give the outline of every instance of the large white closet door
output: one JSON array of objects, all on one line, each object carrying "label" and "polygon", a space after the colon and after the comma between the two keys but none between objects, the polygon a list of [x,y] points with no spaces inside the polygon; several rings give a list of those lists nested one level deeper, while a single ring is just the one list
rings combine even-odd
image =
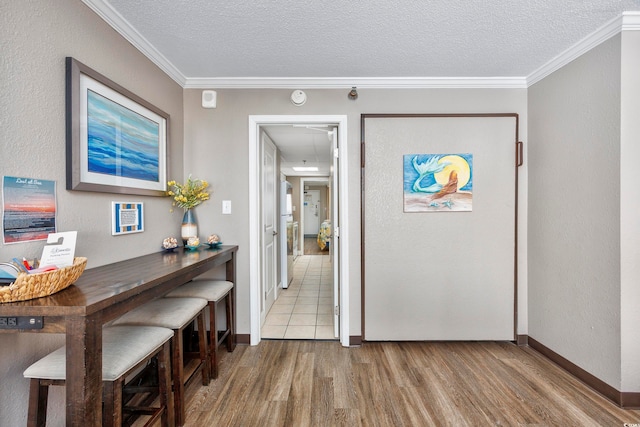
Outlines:
[{"label": "large white closet door", "polygon": [[[515,186],[515,117],[485,118],[470,117],[422,118],[383,118],[367,119],[365,128],[364,185],[364,340],[514,340]],[[403,212],[403,155],[408,154],[453,154],[470,152],[473,156],[472,175],[473,183],[472,212],[451,211],[408,213]]]}]

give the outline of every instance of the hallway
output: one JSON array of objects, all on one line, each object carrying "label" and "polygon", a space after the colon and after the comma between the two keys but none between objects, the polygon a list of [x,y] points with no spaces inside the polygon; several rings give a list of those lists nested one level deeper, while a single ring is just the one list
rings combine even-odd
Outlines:
[{"label": "hallway", "polygon": [[326,255],[303,255],[296,258],[294,265],[293,279],[288,289],[280,289],[278,297],[267,315],[261,331],[261,339],[301,339],[334,340],[333,325],[333,283],[330,257]]}]

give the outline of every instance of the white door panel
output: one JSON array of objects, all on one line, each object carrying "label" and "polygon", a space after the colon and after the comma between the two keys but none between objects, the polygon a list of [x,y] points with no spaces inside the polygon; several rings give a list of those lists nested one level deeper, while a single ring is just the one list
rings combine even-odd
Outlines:
[{"label": "white door panel", "polygon": [[338,142],[337,129],[334,129],[332,135],[332,142],[331,146],[333,162],[331,170],[330,188],[331,196],[331,224],[332,230],[330,246],[330,254],[332,265],[333,284],[334,296],[334,336],[339,338],[340,314],[339,316],[340,298],[340,276],[339,272],[340,268],[339,259],[340,254],[339,221],[339,179],[340,181],[339,171]]},{"label": "white door panel", "polygon": [[320,190],[304,190],[303,201],[304,199],[304,214],[303,218],[304,224],[304,236],[313,235],[317,235],[320,227],[320,215],[321,209]]},{"label": "white door panel", "polygon": [[[364,224],[365,340],[512,340],[514,336],[514,275],[515,207],[514,118],[508,118],[419,118],[378,118],[367,121],[365,127]],[[403,208],[403,155],[408,154],[442,154],[473,153],[473,199],[471,212],[436,212],[404,213]]]},{"label": "white door panel", "polygon": [[277,204],[277,191],[276,150],[275,146],[269,138],[263,133],[261,137],[262,143],[262,171],[261,175],[262,183],[262,270],[262,289],[261,296],[262,300],[261,315],[261,324],[264,323],[265,317],[276,298],[277,270],[276,266],[277,260],[277,225],[278,221]]}]

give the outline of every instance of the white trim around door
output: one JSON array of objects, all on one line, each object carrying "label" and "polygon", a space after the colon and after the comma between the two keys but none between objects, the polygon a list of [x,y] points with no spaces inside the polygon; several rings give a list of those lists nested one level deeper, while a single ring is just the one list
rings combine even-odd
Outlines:
[{"label": "white trim around door", "polygon": [[259,169],[260,150],[259,129],[261,125],[282,124],[334,124],[338,126],[340,169],[339,173],[341,177],[339,192],[340,216],[340,309],[340,342],[345,348],[349,346],[349,243],[348,202],[347,119],[347,115],[251,115],[249,119],[249,223],[249,268],[251,345],[257,345],[260,341],[260,225],[260,178],[258,173]]}]

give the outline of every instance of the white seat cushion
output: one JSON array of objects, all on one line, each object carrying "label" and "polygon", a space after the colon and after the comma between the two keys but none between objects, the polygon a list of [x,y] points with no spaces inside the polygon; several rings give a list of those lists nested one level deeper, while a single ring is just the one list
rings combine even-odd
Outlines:
[{"label": "white seat cushion", "polygon": [[160,298],[149,302],[125,314],[113,322],[113,325],[148,325],[159,326],[172,329],[179,329],[185,326],[205,308],[208,304],[207,300],[199,298]]},{"label": "white seat cushion", "polygon": [[208,301],[217,302],[230,292],[234,285],[233,282],[217,280],[197,279],[183,285],[167,294],[166,297],[193,297],[206,299]]},{"label": "white seat cushion", "polygon": [[[102,371],[103,381],[113,381],[120,377],[147,358],[166,342],[173,337],[173,331],[169,329],[155,326],[113,326],[103,328]],[[23,374],[25,378],[33,378],[57,380],[66,380],[66,347],[62,347],[39,360],[26,369]]]}]

